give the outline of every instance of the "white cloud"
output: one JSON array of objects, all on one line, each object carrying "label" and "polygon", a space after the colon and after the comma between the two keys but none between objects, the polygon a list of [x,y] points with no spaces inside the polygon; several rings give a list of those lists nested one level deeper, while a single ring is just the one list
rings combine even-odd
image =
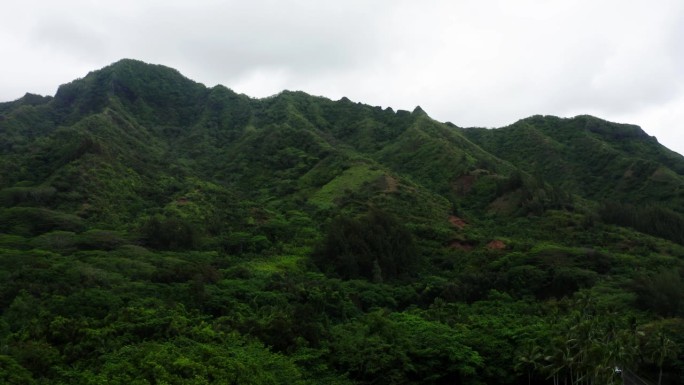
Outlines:
[{"label": "white cloud", "polygon": [[10,3],[0,18],[0,35],[4,51],[0,74],[0,100],[13,100],[27,91],[53,94],[59,85],[126,56],[174,67],[189,77],[209,85],[221,84],[252,96],[268,96],[286,88],[337,99],[342,96],[370,104],[409,110],[419,104],[435,118],[464,126],[502,126],[533,114],[569,115],[588,112],[609,120],[631,119],[673,149],[684,153],[684,135],[679,128],[684,87],[684,4],[676,0],[647,1],[533,0],[512,1],[494,0],[360,1],[269,0],[241,1],[144,1],[122,0],[114,3],[80,0],[49,1],[29,0]]}]

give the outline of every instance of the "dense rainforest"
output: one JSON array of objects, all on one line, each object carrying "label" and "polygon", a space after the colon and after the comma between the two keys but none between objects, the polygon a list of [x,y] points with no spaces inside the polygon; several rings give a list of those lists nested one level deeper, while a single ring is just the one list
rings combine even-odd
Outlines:
[{"label": "dense rainforest", "polygon": [[0,104],[0,384],[623,384],[639,377],[652,384],[684,384],[684,157],[665,148],[637,126],[611,123],[588,115],[569,118],[536,115],[500,129],[464,128],[431,119],[420,107],[410,112],[286,91],[268,98],[254,99],[221,86],[208,88],[165,66],[125,59],[60,87],[53,98],[29,94],[15,101]]}]

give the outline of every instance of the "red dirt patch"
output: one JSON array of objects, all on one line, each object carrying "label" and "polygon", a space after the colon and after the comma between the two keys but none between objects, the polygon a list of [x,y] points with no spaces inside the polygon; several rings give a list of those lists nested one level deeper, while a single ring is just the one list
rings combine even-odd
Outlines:
[{"label": "red dirt patch", "polygon": [[487,244],[486,248],[490,250],[502,250],[506,248],[506,246],[504,242],[500,240],[493,240]]},{"label": "red dirt patch", "polygon": [[182,198],[178,198],[176,202],[179,205],[185,205],[189,203],[189,199],[186,197],[180,197]]},{"label": "red dirt patch", "polygon": [[451,224],[453,226],[459,229],[463,229],[467,224],[464,220],[454,215],[450,215],[448,219],[448,220]]},{"label": "red dirt patch", "polygon": [[474,247],[473,245],[466,243],[465,243],[458,241],[453,241],[449,244],[449,248],[458,250],[467,251],[471,251]]}]

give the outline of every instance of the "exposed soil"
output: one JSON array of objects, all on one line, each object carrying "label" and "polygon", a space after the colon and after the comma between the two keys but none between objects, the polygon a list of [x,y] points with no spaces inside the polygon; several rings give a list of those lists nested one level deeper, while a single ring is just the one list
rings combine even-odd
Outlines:
[{"label": "exposed soil", "polygon": [[466,251],[470,251],[475,247],[471,244],[466,243],[459,241],[453,241],[449,244],[449,248],[459,250]]},{"label": "exposed soil", "polygon": [[467,224],[464,220],[454,215],[450,215],[448,219],[452,226],[453,226],[459,229],[463,229]]},{"label": "exposed soil", "polygon": [[395,178],[388,175],[385,175],[386,190],[384,191],[389,192],[396,192],[398,189],[398,182]]},{"label": "exposed soil", "polygon": [[486,248],[492,250],[504,250],[506,247],[505,243],[503,241],[499,240],[493,240],[487,244]]},{"label": "exposed soil", "polygon": [[189,203],[189,199],[186,197],[180,197],[182,198],[178,198],[176,202],[179,205],[184,205]]}]

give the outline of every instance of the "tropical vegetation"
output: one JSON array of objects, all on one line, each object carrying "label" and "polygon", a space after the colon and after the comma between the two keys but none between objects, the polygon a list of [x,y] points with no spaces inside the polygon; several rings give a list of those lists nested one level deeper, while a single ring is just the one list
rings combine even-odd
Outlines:
[{"label": "tropical vegetation", "polygon": [[285,91],[269,98],[254,99],[221,86],[206,87],[167,67],[125,59],[60,87],[53,98],[29,94],[13,102],[0,103],[0,383],[13,384],[621,384],[625,376],[639,376],[654,384],[684,384],[684,158],[661,145],[637,126],[612,123],[588,115],[569,118],[534,116],[500,129],[466,128],[433,120],[419,107],[411,112]]}]

